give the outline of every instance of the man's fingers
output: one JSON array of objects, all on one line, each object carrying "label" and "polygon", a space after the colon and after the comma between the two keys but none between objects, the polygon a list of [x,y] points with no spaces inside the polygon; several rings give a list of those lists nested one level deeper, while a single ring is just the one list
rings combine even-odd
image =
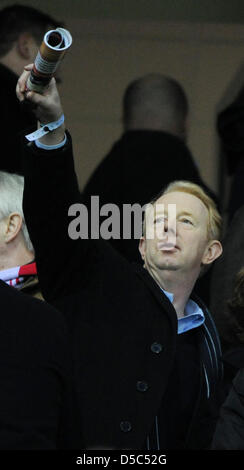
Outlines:
[{"label": "man's fingers", "polygon": [[52,78],[49,84],[45,89],[42,94],[36,92],[28,89],[26,86],[26,84],[32,68],[32,64],[28,64],[19,78],[16,88],[16,93],[19,100],[21,103],[25,100],[35,105],[35,114],[38,120],[43,123],[55,121],[61,116],[63,112],[55,80],[56,79]]},{"label": "man's fingers", "polygon": [[37,105],[45,105],[46,100],[45,99],[42,95],[33,91],[28,91],[28,89],[25,93],[25,95],[26,99],[32,102]]},{"label": "man's fingers", "polygon": [[16,91],[18,98],[21,99],[21,94],[25,94],[24,93],[26,89],[26,82],[28,77],[30,73],[29,71],[24,71],[19,78],[18,83],[17,81]]},{"label": "man's fingers", "polygon": [[51,80],[45,89],[44,90],[42,94],[42,95],[46,96],[51,95],[54,93],[55,93],[56,89],[56,81],[54,77],[53,76]]},{"label": "man's fingers", "polygon": [[31,70],[32,70],[33,66],[33,64],[29,64],[24,67],[24,70],[18,80],[16,88],[16,92],[19,99],[22,100],[24,99],[23,94],[25,93],[26,87],[26,82]]},{"label": "man's fingers", "polygon": [[32,63],[27,65],[24,67],[24,70],[29,71],[31,71],[33,67],[34,64]]},{"label": "man's fingers", "polygon": [[16,94],[19,100],[22,101],[24,100],[25,96],[24,97],[24,92],[25,88],[23,86],[20,81],[18,81],[16,87]]}]

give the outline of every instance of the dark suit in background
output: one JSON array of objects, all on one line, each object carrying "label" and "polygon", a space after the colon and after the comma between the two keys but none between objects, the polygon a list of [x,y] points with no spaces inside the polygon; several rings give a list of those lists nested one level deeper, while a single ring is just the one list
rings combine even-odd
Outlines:
[{"label": "dark suit in background", "polygon": [[221,142],[223,152],[226,159],[226,166],[228,175],[232,177],[231,186],[228,204],[228,219],[230,223],[236,211],[244,204],[244,190],[243,186],[244,184],[244,88],[242,88],[233,102],[225,109],[218,114],[217,121],[217,128]]},{"label": "dark suit in background", "polygon": [[18,77],[26,65],[34,62],[37,53],[42,41],[44,34],[49,30],[62,26],[62,23],[58,22],[52,17],[38,9],[29,6],[18,4],[13,4],[0,9],[0,97],[1,109],[0,124],[2,148],[0,158],[0,169],[8,172],[22,174],[20,132],[32,128],[36,129],[36,119],[30,108],[26,106],[20,105],[16,97],[16,88]]},{"label": "dark suit in background", "polygon": [[229,324],[228,319],[229,316],[227,302],[232,296],[234,287],[235,277],[236,275],[244,265],[244,206],[243,206],[236,211],[223,241],[223,254],[216,262],[213,268],[213,272],[211,286],[211,311],[215,320],[222,341],[223,349],[226,350],[231,347],[235,343],[232,329]]},{"label": "dark suit in background", "polygon": [[1,106],[0,127],[4,145],[1,151],[0,162],[0,170],[14,173],[23,174],[22,166],[21,147],[21,138],[23,131],[32,128],[30,127],[36,128],[36,119],[30,107],[20,104],[16,96],[15,92],[18,76],[5,66],[0,63],[0,98]]}]

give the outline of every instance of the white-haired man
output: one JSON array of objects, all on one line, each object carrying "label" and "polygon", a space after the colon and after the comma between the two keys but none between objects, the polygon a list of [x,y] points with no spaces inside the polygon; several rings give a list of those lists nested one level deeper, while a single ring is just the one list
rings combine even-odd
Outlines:
[{"label": "white-haired man", "polygon": [[78,446],[80,442],[80,435],[73,424],[73,410],[70,395],[70,351],[67,341],[67,328],[62,314],[45,302],[40,290],[33,248],[25,222],[22,206],[24,179],[21,175],[0,172],[0,301],[1,305],[0,326],[1,359],[0,366],[1,387],[0,392],[0,450],[61,449]]},{"label": "white-haired man", "polygon": [[24,179],[21,175],[12,174],[4,172],[0,172],[0,279],[9,285],[34,296],[42,299],[37,274],[36,264],[34,260],[34,251],[25,222],[22,206],[24,183]]},{"label": "white-haired man", "polygon": [[0,450],[35,449],[53,449],[69,447],[70,435],[74,445],[74,436],[67,424],[71,417],[71,409],[67,410],[69,399],[69,367],[70,352],[67,342],[67,334],[66,327],[62,314],[46,303],[33,297],[43,298],[40,293],[33,248],[24,219],[22,207],[23,193],[23,177],[17,175],[0,172],[0,302],[1,306],[0,325],[0,346],[1,350],[0,373],[1,380],[0,395]]}]

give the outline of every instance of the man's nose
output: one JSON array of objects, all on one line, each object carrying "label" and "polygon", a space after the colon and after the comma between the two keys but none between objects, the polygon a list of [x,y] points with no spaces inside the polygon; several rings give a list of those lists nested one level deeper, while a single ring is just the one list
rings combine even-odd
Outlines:
[{"label": "man's nose", "polygon": [[176,222],[174,217],[172,218],[168,217],[164,219],[164,228],[163,226],[164,233],[171,234],[172,234],[176,235],[177,229]]}]

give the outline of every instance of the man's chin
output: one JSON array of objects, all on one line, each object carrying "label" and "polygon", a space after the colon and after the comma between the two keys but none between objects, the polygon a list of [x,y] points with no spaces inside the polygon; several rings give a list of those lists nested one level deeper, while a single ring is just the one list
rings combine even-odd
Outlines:
[{"label": "man's chin", "polygon": [[159,263],[158,264],[158,269],[160,270],[164,270],[175,271],[179,269],[179,266],[177,264],[170,261],[163,261]]}]

